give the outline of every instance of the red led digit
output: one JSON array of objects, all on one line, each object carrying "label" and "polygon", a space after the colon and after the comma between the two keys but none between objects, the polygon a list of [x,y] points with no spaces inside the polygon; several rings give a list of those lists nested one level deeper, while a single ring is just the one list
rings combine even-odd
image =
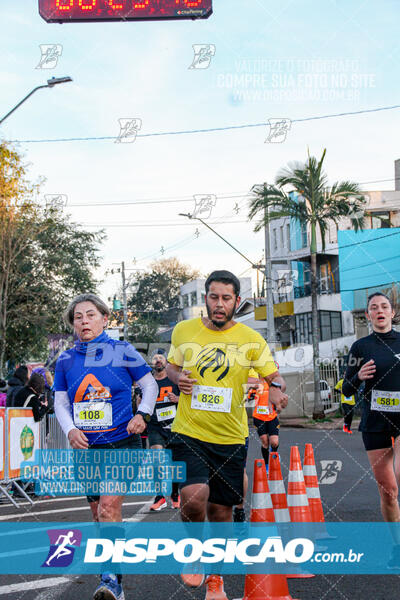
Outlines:
[{"label": "red led digit", "polygon": [[189,8],[192,8],[197,7],[201,4],[202,0],[184,0],[185,5]]},{"label": "red led digit", "polygon": [[142,9],[146,8],[149,4],[150,0],[143,0],[145,1],[135,3],[134,5],[134,9]]},{"label": "red led digit", "polygon": [[82,10],[91,10],[96,6],[97,0],[78,0],[79,6],[80,6]]},{"label": "red led digit", "polygon": [[114,4],[114,1],[116,0],[108,0],[109,5],[112,9],[117,10],[124,9],[123,4]]},{"label": "red led digit", "polygon": [[[72,8],[74,4],[74,0],[56,0],[56,6],[59,10],[66,11],[70,10]],[[63,3],[66,2],[66,4]]]}]

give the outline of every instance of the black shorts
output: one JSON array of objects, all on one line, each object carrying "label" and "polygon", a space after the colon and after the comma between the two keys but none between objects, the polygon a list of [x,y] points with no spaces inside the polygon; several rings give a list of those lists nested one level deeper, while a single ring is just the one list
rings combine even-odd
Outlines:
[{"label": "black shorts", "polygon": [[244,465],[244,469],[246,466],[248,452],[249,442],[249,436],[247,436],[245,440],[245,450]]},{"label": "black shorts", "polygon": [[381,432],[362,432],[362,437],[364,445],[366,451],[379,449],[383,449],[392,447],[392,437],[396,438],[400,433],[397,429],[396,430]]},{"label": "black shorts", "polygon": [[253,422],[257,430],[259,436],[264,435],[268,435],[270,436],[275,435],[279,435],[279,421],[278,417],[276,417],[269,421],[264,421],[260,419],[253,418]]},{"label": "black shorts", "polygon": [[[135,434],[129,437],[119,440],[115,442],[93,445],[90,446],[89,449],[142,449],[142,443],[141,439],[140,434]],[[90,503],[99,501],[100,496],[96,495],[97,496],[91,495],[93,496],[87,496],[87,501]]]},{"label": "black shorts", "polygon": [[150,448],[156,445],[161,445],[162,447],[166,448],[171,437],[171,429],[168,429],[160,427],[155,427],[153,428],[148,428],[148,436],[149,444]]},{"label": "black shorts", "polygon": [[210,489],[208,501],[214,503],[226,506],[234,506],[243,502],[243,472],[245,461],[245,444],[226,445],[206,442],[181,434],[173,433],[170,445],[172,451],[173,461],[184,461],[186,465],[186,480],[180,483],[180,488],[193,484],[203,483],[208,485]]}]

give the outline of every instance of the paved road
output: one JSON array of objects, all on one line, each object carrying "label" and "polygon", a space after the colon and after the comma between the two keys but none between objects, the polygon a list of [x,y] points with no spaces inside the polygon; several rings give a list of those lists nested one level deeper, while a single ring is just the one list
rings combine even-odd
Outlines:
[{"label": "paved road", "polygon": [[[320,485],[326,521],[380,521],[379,498],[375,483],[370,474],[367,458],[358,432],[351,436],[338,431],[324,431],[297,429],[283,429],[281,433],[281,445],[280,450],[282,467],[285,479],[288,473],[290,445],[298,444],[302,455],[306,441],[313,444],[319,476],[321,473],[321,461],[337,461],[337,466],[341,467],[335,483]],[[397,600],[400,594],[400,578],[394,575],[378,576],[327,576],[319,575],[312,579],[288,581],[292,597],[302,600]],[[13,600],[90,600],[97,581],[96,576],[77,576],[73,578],[48,577],[0,576],[0,600],[4,597]],[[18,511],[12,506],[0,505],[0,521],[55,521],[62,522],[91,520],[86,501],[82,498],[70,499],[57,498],[49,501],[38,501],[32,508],[24,504]],[[124,585],[126,600],[199,600],[204,598],[204,590],[189,590],[181,585],[179,576],[160,576],[155,577],[143,576],[125,576]],[[123,518],[133,520],[158,521],[179,520],[177,512],[169,508],[157,514],[149,513],[150,498],[138,497],[129,497],[124,505]],[[226,578],[225,587],[229,599],[241,598],[243,593],[244,576],[231,576]],[[258,438],[252,434],[248,464],[251,477],[253,460],[260,457]]]}]

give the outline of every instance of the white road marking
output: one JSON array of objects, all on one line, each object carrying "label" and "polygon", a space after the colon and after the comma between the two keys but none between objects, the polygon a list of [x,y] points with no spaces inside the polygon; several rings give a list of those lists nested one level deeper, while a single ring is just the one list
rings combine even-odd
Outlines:
[{"label": "white road marking", "polygon": [[[51,502],[70,501],[85,499],[86,499],[86,496],[75,496],[71,497],[68,496],[64,497],[59,497],[37,500],[36,498],[34,501],[34,505],[38,504]],[[27,501],[21,501],[23,502],[18,502],[18,506],[30,505],[31,507],[31,503]],[[6,504],[0,504],[3,508],[7,506]]]},{"label": "white road marking", "polygon": [[123,520],[125,521],[123,522],[139,522],[143,520],[148,512],[150,507],[154,502],[154,500],[149,500],[151,501],[146,502],[143,507],[136,512],[134,516]]},{"label": "white road marking", "polygon": [[[34,516],[67,512],[84,510],[88,511],[90,510],[88,505],[81,507],[74,507],[42,511],[31,512],[19,513],[4,515],[0,516],[0,521],[5,521],[10,520],[15,517],[20,519],[23,518],[28,518]],[[141,505],[145,503],[145,501],[134,502],[124,503],[124,507],[126,506]]]},{"label": "white road marking", "polygon": [[64,577],[55,577],[53,578],[46,578],[38,580],[28,581],[2,586],[0,586],[0,595],[1,595],[19,592],[24,592],[28,590],[44,588],[56,586],[66,583],[70,582],[70,578]]}]

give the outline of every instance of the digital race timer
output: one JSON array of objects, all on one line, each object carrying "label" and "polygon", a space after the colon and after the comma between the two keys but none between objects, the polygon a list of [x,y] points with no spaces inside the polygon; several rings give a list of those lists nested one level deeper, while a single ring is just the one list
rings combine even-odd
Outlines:
[{"label": "digital race timer", "polygon": [[104,21],[123,20],[191,19],[208,18],[212,12],[212,0],[39,0],[39,12],[45,21],[50,22]]}]

